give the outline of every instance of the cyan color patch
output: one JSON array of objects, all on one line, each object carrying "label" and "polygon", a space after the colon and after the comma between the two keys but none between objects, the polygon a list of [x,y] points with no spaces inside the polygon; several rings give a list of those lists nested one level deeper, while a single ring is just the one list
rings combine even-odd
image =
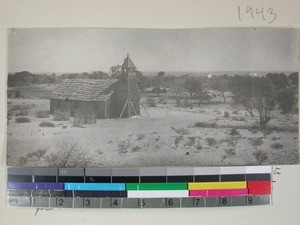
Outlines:
[{"label": "cyan color patch", "polygon": [[120,191],[125,190],[125,183],[65,183],[64,186],[65,190],[89,190],[94,191],[92,190],[110,191]]}]

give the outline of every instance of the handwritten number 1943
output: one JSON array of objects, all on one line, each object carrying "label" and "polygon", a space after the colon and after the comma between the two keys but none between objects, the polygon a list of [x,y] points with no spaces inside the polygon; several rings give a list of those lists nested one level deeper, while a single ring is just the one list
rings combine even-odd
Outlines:
[{"label": "handwritten number 1943", "polygon": [[241,21],[248,18],[253,19],[258,18],[256,19],[261,19],[261,20],[269,23],[270,24],[274,22],[276,20],[277,16],[273,8],[269,7],[271,8],[266,9],[263,7],[259,8],[255,8],[249,5],[245,8],[240,7],[242,6],[238,6],[238,17],[239,21]]}]

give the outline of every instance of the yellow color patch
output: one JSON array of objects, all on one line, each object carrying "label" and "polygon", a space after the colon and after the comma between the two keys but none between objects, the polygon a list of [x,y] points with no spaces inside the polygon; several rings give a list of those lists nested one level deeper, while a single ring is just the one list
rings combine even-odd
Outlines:
[{"label": "yellow color patch", "polygon": [[245,181],[238,181],[236,182],[198,182],[188,183],[188,189],[191,190],[201,190],[218,189],[242,189],[247,187],[247,182]]}]

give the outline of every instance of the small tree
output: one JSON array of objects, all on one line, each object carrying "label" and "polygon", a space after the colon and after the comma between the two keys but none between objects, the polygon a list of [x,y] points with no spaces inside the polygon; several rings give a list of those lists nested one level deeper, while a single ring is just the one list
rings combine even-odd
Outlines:
[{"label": "small tree", "polygon": [[221,94],[223,98],[223,102],[225,103],[226,101],[225,92],[229,91],[229,83],[228,78],[229,80],[228,76],[225,75],[220,77],[215,77],[211,78],[211,87],[215,90],[221,93]]},{"label": "small tree", "polygon": [[119,74],[120,75],[122,71],[122,67],[119,65],[115,65],[117,66],[112,66],[110,69],[111,73],[111,77],[116,79],[119,78]]},{"label": "small tree", "polygon": [[234,95],[236,101],[244,106],[247,111],[253,113],[254,108],[258,112],[259,116],[259,120],[260,126],[264,128],[271,119],[271,114],[276,104],[276,94],[275,90],[274,85],[270,79],[265,77],[257,77],[234,75],[232,82],[232,92]]}]

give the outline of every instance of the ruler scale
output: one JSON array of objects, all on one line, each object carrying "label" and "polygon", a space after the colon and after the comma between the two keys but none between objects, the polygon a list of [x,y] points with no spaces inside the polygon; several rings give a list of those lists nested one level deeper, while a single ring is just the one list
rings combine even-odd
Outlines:
[{"label": "ruler scale", "polygon": [[109,169],[95,168],[8,168],[7,173],[7,203],[9,206],[49,208],[180,208],[203,207],[243,206],[258,205],[267,205],[271,204],[271,166],[246,166],[242,167],[184,167],[180,168],[176,167],[172,168],[159,167],[153,168],[113,168]]}]

